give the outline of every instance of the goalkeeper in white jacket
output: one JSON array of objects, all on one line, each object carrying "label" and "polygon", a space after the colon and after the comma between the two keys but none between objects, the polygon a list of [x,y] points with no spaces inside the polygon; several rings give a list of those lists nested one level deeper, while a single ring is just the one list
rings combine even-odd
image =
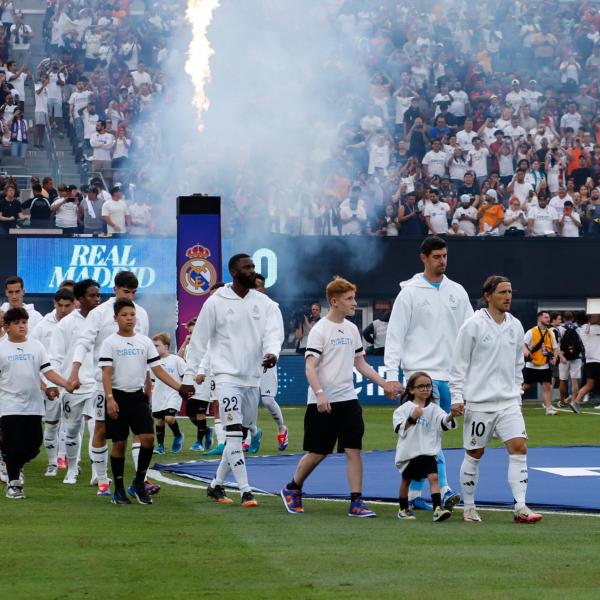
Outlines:
[{"label": "goalkeeper in white jacket", "polygon": [[527,433],[521,409],[522,370],[524,365],[523,345],[524,331],[520,322],[509,313],[512,299],[512,286],[507,278],[500,276],[491,276],[484,282],[483,295],[485,307],[464,323],[459,332],[455,346],[449,384],[451,393],[452,415],[464,411],[463,442],[466,452],[460,471],[460,478],[464,507],[464,521],[476,522],[482,521],[475,507],[475,493],[478,479],[479,463],[484,453],[485,448],[495,432],[506,447],[509,454],[508,480],[515,501],[514,520],[520,523],[532,523],[540,521],[542,516],[531,511],[525,503],[528,479],[527,460]]}]

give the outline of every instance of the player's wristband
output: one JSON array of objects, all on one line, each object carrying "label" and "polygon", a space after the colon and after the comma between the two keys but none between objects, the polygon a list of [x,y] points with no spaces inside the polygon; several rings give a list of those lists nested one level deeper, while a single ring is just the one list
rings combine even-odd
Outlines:
[{"label": "player's wristband", "polygon": [[315,394],[316,395],[318,395],[324,393],[324,390],[322,389],[320,389],[316,391]]}]

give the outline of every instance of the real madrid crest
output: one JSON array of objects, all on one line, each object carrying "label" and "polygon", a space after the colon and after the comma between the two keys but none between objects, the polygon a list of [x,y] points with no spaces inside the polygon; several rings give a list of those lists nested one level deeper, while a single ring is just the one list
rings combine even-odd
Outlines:
[{"label": "real madrid crest", "polygon": [[191,295],[200,296],[209,293],[211,285],[217,281],[217,273],[215,267],[207,260],[211,255],[210,250],[199,244],[197,244],[186,250],[186,255],[188,259],[181,268],[180,273],[180,283],[183,289]]}]

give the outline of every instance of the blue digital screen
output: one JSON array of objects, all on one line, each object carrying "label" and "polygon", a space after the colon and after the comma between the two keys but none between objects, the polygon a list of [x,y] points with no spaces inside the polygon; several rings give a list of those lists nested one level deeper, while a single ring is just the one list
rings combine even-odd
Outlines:
[{"label": "blue digital screen", "polygon": [[126,270],[132,271],[138,278],[140,293],[175,294],[177,282],[176,255],[176,238],[170,238],[33,238],[19,238],[17,249],[17,272],[25,281],[27,292],[37,294],[54,293],[63,280],[68,279],[78,281],[88,278],[94,279],[100,284],[102,293],[110,293],[114,285],[114,277],[119,271]]},{"label": "blue digital screen", "polygon": [[[281,355],[277,365],[278,375],[278,392],[277,401],[283,404],[306,404],[308,385],[305,374],[305,361],[302,355]],[[356,396],[362,405],[387,405],[393,408],[397,406],[396,402],[388,400],[384,395],[383,389],[364,378],[361,374],[354,370],[354,380]],[[383,356],[367,356],[366,358],[369,363],[381,376],[385,378],[385,370],[383,362]]]}]

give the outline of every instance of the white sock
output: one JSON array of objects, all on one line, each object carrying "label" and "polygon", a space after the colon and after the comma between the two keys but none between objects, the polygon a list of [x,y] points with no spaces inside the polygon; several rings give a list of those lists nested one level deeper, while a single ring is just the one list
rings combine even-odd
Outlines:
[{"label": "white sock", "polygon": [[56,465],[58,453],[58,435],[59,425],[58,423],[52,424],[46,423],[44,430],[44,447],[45,447],[48,459],[48,464]]},{"label": "white sock", "polygon": [[61,420],[59,423],[58,446],[58,456],[62,457],[66,457],[66,428],[64,422]]},{"label": "white sock", "polygon": [[93,453],[93,448],[92,443],[94,434],[95,424],[95,419],[91,418],[87,419],[88,439],[88,454],[90,461],[92,472],[92,477],[97,478],[98,476],[96,468],[96,464],[94,461],[95,457]]},{"label": "white sock", "polygon": [[98,480],[99,485],[100,484],[108,483],[108,475],[107,471],[108,463],[108,449],[107,445],[100,447],[92,447],[92,461],[93,471]]},{"label": "white sock", "polygon": [[212,488],[216,485],[223,485],[226,479],[231,471],[228,459],[224,452],[219,463],[215,477],[211,483]]},{"label": "white sock", "polygon": [[445,494],[451,490],[450,486],[447,485],[442,487],[441,488],[440,490],[442,499],[444,498]]},{"label": "white sock", "polygon": [[528,479],[527,456],[525,455],[509,455],[508,480],[515,502],[515,508],[518,509],[525,505],[525,501],[527,488]]},{"label": "white sock", "polygon": [[251,490],[248,480],[244,455],[242,445],[242,433],[238,431],[228,432],[226,436],[226,443],[223,458],[226,458],[240,490],[243,493]]},{"label": "white sock", "polygon": [[218,444],[224,444],[225,442],[225,431],[223,427],[220,419],[215,419],[214,422],[214,430],[217,440]]},{"label": "white sock", "polygon": [[285,430],[285,426],[283,417],[281,409],[274,397],[270,396],[262,396],[261,398],[263,404],[269,412],[274,420],[276,424],[279,434],[282,434]]},{"label": "white sock", "polygon": [[460,468],[460,482],[463,502],[465,507],[471,506],[475,506],[475,493],[479,475],[479,467],[480,459],[476,459],[465,453],[463,461]]},{"label": "white sock", "polygon": [[65,439],[66,455],[68,462],[68,470],[71,471],[76,470],[78,462],[81,439],[81,423],[78,421],[69,421],[65,427]]},{"label": "white sock", "polygon": [[134,468],[137,472],[138,464],[138,459],[140,451],[141,445],[141,443],[137,442],[133,442],[132,444],[131,451]]}]

